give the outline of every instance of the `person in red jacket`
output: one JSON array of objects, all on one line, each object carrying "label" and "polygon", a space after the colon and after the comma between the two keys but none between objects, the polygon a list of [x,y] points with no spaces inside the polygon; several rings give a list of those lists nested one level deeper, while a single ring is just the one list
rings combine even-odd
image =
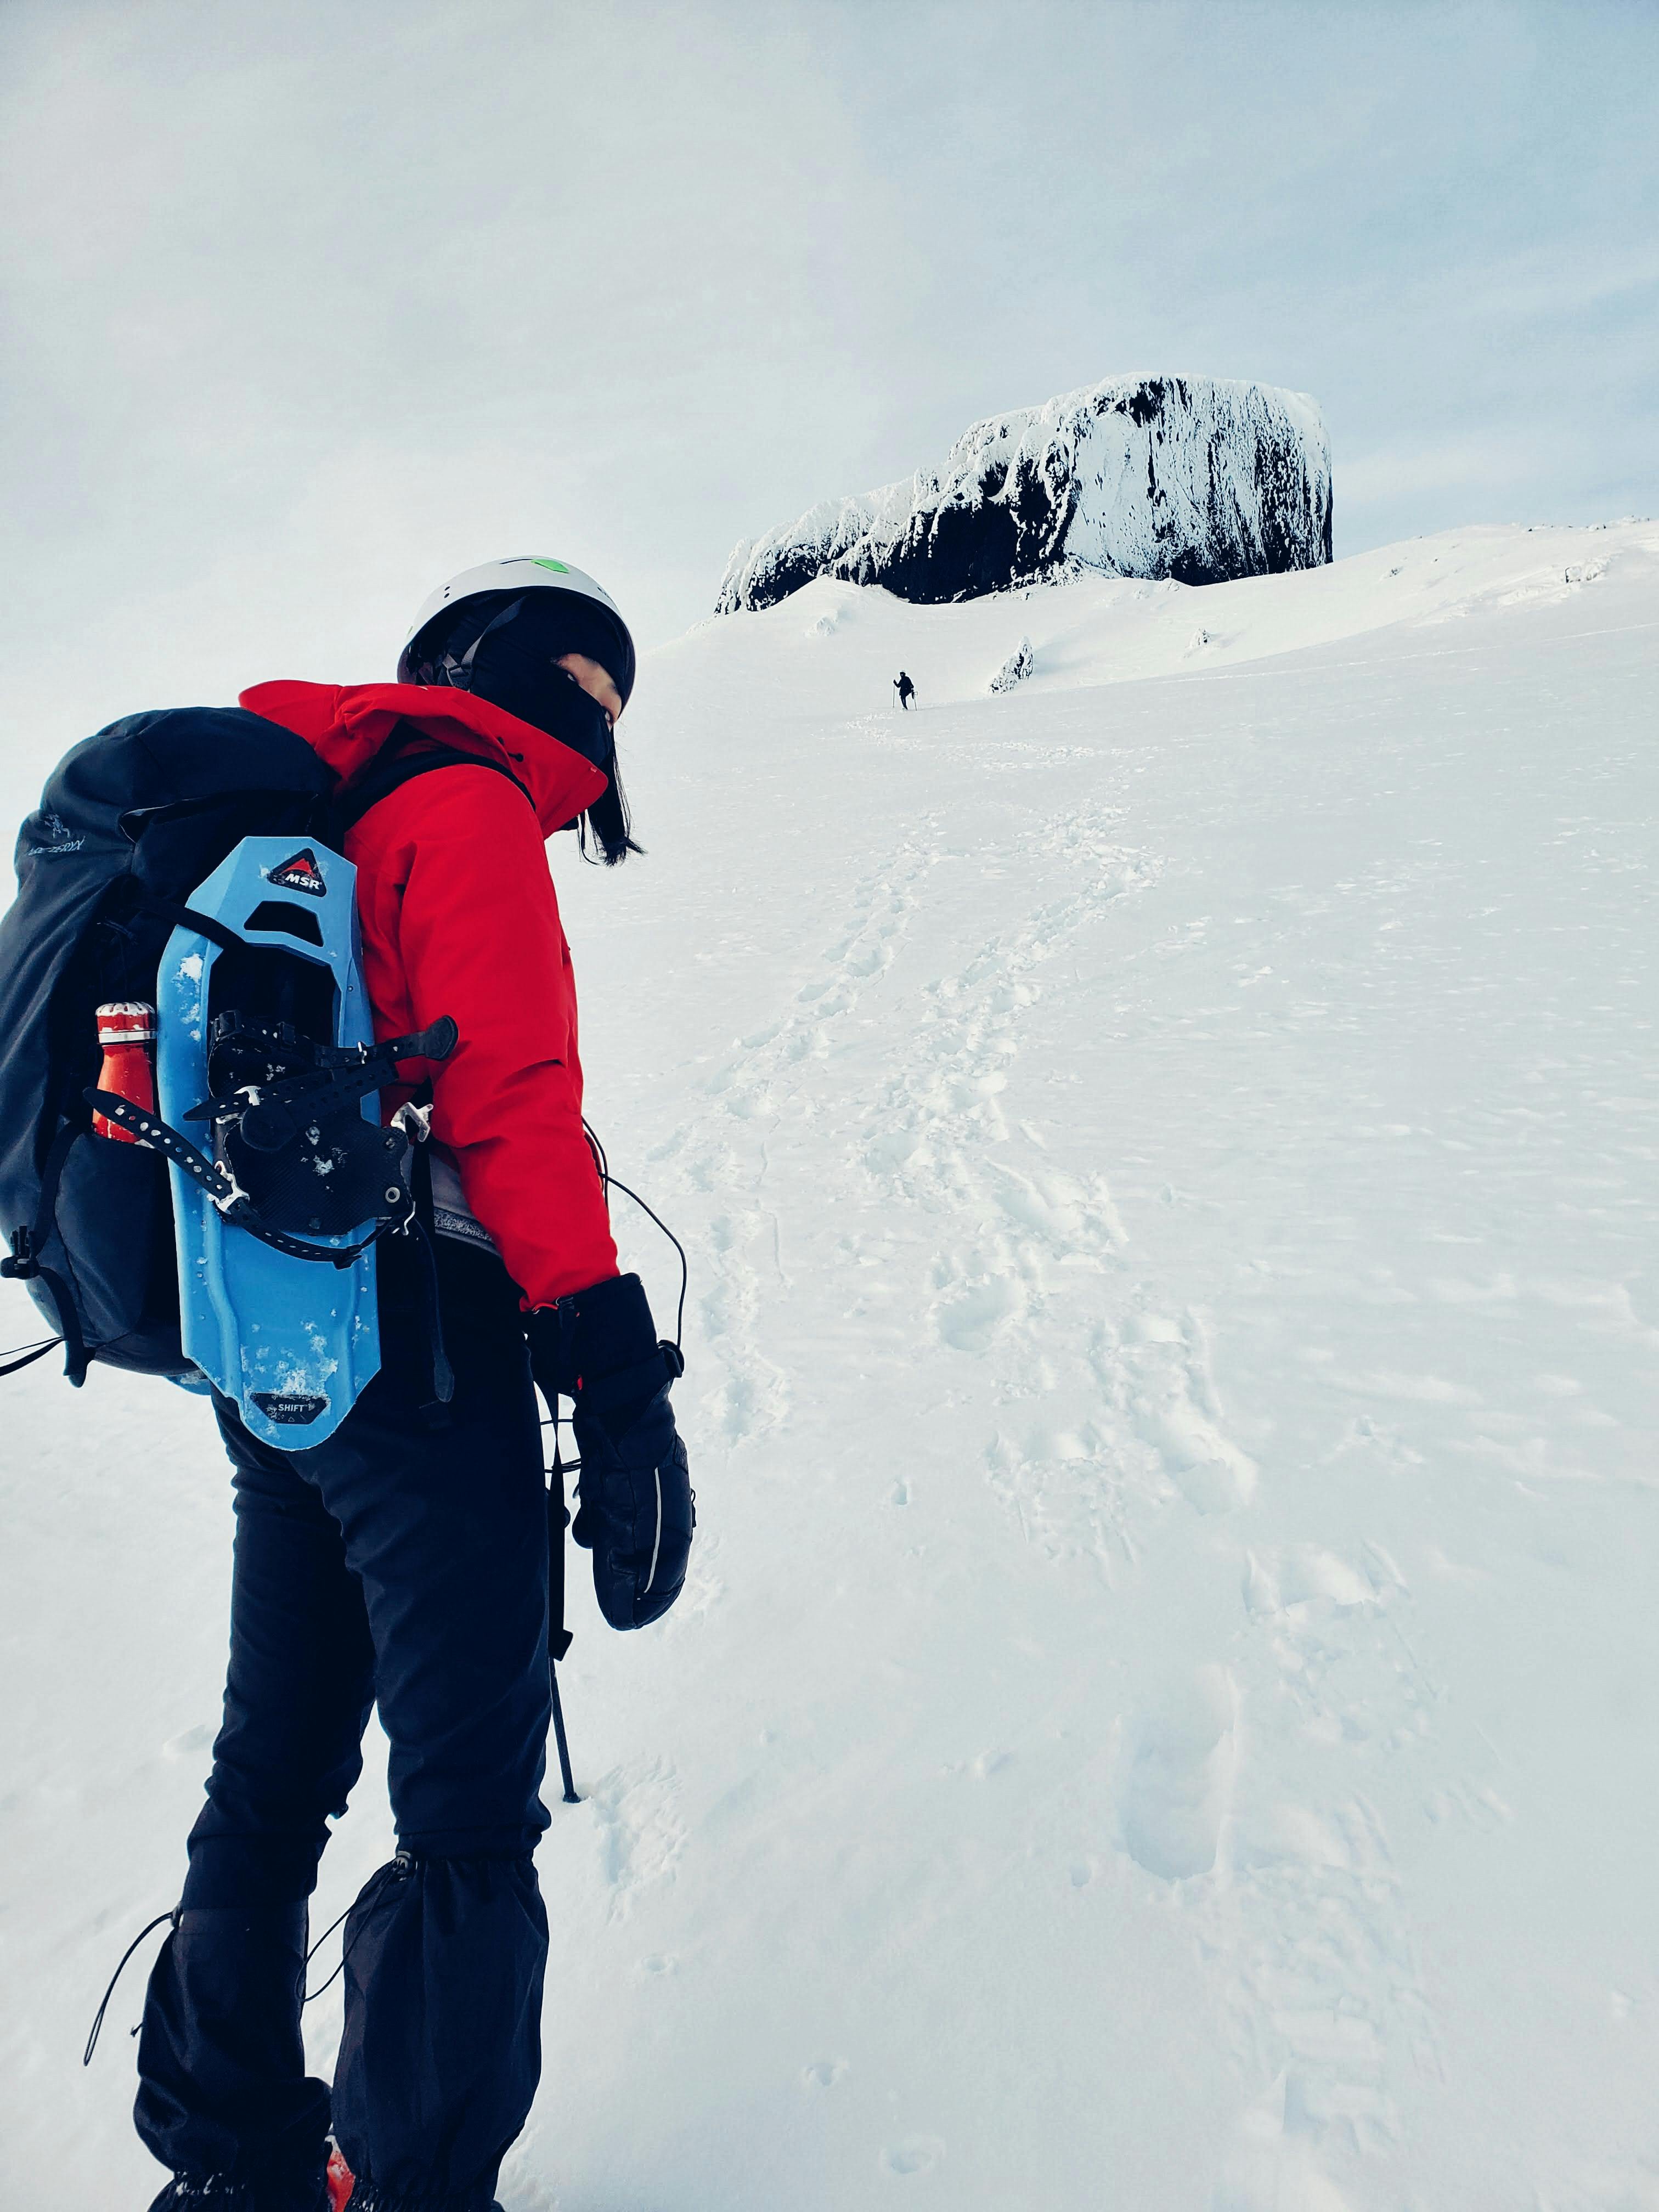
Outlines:
[{"label": "person in red jacket", "polygon": [[[152,2212],[322,2212],[349,2199],[354,2212],[488,2212],[502,2156],[522,2129],[537,2087],[547,1924],[531,1856],[549,1819],[540,1797],[550,1714],[548,1504],[536,1392],[569,1398],[581,1468],[575,1538],[592,1550],[597,1598],[612,1626],[642,1626],[664,1613],[683,1584],[694,1522],[686,1457],[667,1401],[679,1354],[659,1341],[638,1277],[620,1274],[596,1161],[584,1133],[574,981],[544,845],[565,829],[611,866],[634,851],[613,736],[635,678],[632,640],[608,594],[566,563],[519,558],[465,573],[423,606],[392,684],[264,684],[241,704],[303,736],[341,780],[376,1036],[407,1035],[447,1014],[460,1034],[445,1062],[402,1071],[428,1084],[441,1345],[453,1381],[443,1399],[427,1277],[410,1238],[380,1246],[381,1369],[331,1438],[309,1449],[280,1452],[253,1437],[216,1392],[216,1410],[234,1468],[237,1522],[225,1711],[179,1907],[149,1982],[139,2049],[138,2132],[173,2176]],[[361,1737],[376,1706],[386,1735],[398,1851],[362,1891],[343,1926],[344,2029],[331,2087],[305,2075],[300,2027],[310,1898],[327,1832],[361,1771]]]}]

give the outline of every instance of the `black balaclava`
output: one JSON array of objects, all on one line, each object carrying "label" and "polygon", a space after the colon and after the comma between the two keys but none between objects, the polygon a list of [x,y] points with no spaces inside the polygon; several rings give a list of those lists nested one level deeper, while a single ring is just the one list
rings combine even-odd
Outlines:
[{"label": "black balaclava", "polygon": [[[629,852],[638,852],[617,767],[614,735],[608,714],[557,661],[569,653],[583,654],[607,670],[625,705],[634,675],[632,649],[621,629],[599,605],[574,593],[540,591],[482,595],[460,607],[451,629],[420,641],[419,680],[465,690],[551,735],[600,769],[608,787],[586,810],[586,822],[605,865],[615,866]],[[578,823],[585,854],[587,837]]]}]

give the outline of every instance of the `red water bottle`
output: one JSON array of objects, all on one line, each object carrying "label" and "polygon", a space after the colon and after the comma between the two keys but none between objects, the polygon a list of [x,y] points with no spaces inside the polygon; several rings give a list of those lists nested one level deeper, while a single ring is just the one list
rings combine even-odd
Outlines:
[{"label": "red water bottle", "polygon": [[[122,1097],[153,1115],[156,1110],[154,1055],[157,1018],[155,1007],[142,1002],[111,1002],[96,1009],[97,1034],[104,1054],[97,1088]],[[124,1143],[143,1144],[143,1140],[94,1109],[91,1126],[96,1135]]]}]

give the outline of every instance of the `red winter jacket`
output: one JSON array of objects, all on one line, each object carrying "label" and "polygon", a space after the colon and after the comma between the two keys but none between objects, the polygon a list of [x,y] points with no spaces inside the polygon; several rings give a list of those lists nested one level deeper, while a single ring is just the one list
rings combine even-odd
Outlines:
[{"label": "red winter jacket", "polygon": [[459,1026],[459,1042],[448,1061],[433,1066],[433,1133],[454,1153],[466,1200],[533,1308],[618,1273],[602,1188],[583,1131],[574,980],[543,842],[604,791],[602,773],[570,748],[503,710],[462,692],[386,684],[344,688],[277,681],[243,692],[241,706],[301,735],[344,781],[365,769],[400,720],[445,744],[499,762],[531,792],[535,808],[495,769],[453,767],[413,779],[374,806],[346,837],[346,855],[356,866],[365,975],[377,1037],[408,1033],[449,1014]]}]

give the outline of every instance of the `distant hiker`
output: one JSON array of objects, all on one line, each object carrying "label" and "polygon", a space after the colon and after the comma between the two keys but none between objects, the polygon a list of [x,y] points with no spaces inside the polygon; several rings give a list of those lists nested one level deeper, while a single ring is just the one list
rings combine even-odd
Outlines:
[{"label": "distant hiker", "polygon": [[907,673],[902,670],[894,683],[902,708],[908,711],[915,695],[915,687]]},{"label": "distant hiker", "polygon": [[[216,1388],[214,1411],[234,1468],[236,1523],[225,1712],[179,1906],[150,1978],[138,2051],[137,2132],[173,2177],[151,2212],[327,2212],[329,2136],[334,2199],[357,2212],[484,2212],[538,2087],[547,1923],[531,1856],[550,1818],[541,1800],[550,1712],[550,1517],[562,1545],[563,1499],[549,1499],[536,1392],[573,1399],[580,1471],[575,1540],[592,1549],[597,1597],[612,1626],[641,1626],[665,1613],[683,1586],[693,1524],[686,1456],[667,1400],[679,1355],[659,1341],[639,1277],[620,1274],[596,1152],[584,1133],[574,985],[544,841],[568,828],[611,866],[635,852],[613,735],[635,679],[632,640],[608,594],[567,564],[520,559],[465,571],[423,605],[391,684],[266,683],[243,695],[244,714],[206,709],[236,742],[309,761],[294,732],[338,780],[376,1036],[459,1035],[380,1097],[383,1120],[428,1078],[432,1242],[397,1233],[378,1243],[380,1367],[325,1442],[275,1449]],[[330,1829],[362,1771],[361,1738],[376,1706],[387,1737],[397,1853],[362,1890],[343,1926],[344,2030],[331,2087],[305,2075],[300,2027],[310,1899]],[[265,931],[313,932],[333,852],[320,836],[266,870]],[[259,1393],[273,1419],[304,1422],[318,1398]],[[167,838],[197,834],[195,802],[161,810]],[[144,718],[150,755],[190,714]],[[211,1595],[173,1586],[157,1601],[214,1609]],[[196,736],[198,779],[220,755]],[[334,1269],[314,1265],[321,1313]],[[141,1025],[109,1036],[131,1056]]]}]

